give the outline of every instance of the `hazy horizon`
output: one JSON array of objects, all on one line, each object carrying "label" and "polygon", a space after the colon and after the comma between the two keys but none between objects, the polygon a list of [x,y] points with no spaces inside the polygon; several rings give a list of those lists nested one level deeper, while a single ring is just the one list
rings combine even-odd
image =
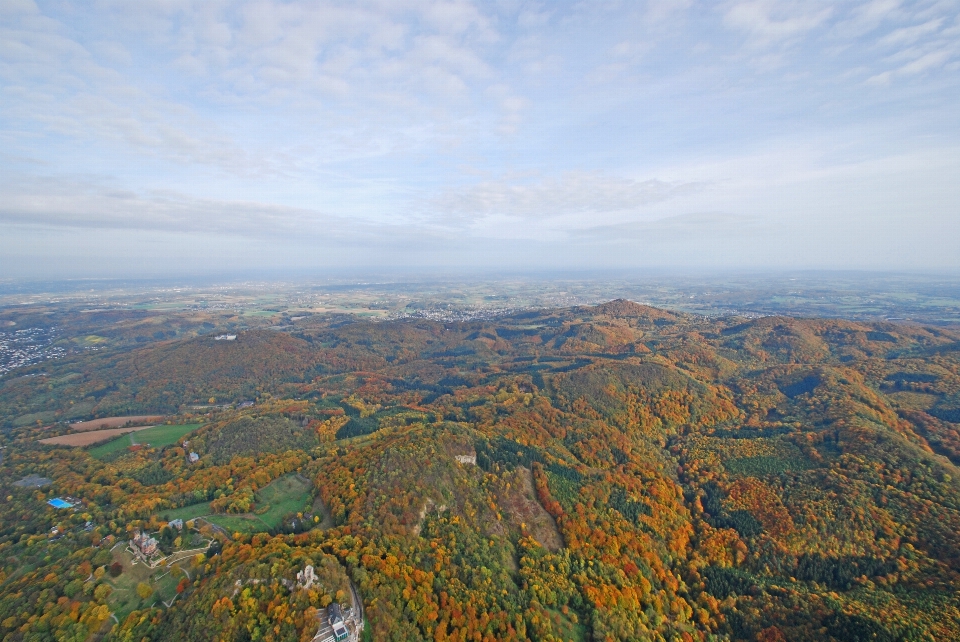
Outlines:
[{"label": "hazy horizon", "polygon": [[59,3],[5,0],[0,12],[0,279],[163,278],[196,275],[403,271],[407,275],[668,270],[843,270],[954,273],[960,266],[960,9],[957,3],[874,1],[842,3],[777,1],[576,3],[382,2],[295,4],[272,2]]}]

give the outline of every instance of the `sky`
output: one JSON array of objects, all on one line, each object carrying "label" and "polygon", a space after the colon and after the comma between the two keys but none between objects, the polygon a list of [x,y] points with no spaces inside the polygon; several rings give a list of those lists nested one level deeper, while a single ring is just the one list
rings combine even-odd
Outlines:
[{"label": "sky", "polygon": [[824,269],[954,271],[960,265],[960,1],[677,0],[565,2],[386,0],[345,2],[87,1],[0,0],[0,279],[147,276],[258,270],[382,269],[399,271]]}]

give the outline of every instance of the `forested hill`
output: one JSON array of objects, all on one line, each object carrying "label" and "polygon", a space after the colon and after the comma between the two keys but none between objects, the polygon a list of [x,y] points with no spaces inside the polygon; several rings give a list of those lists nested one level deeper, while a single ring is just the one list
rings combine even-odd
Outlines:
[{"label": "forested hill", "polygon": [[[316,628],[305,609],[323,607],[337,591],[302,594],[280,582],[295,572],[291,560],[313,559],[351,577],[365,605],[366,635],[372,640],[708,640],[960,640],[960,354],[960,332],[946,328],[822,319],[693,317],[618,300],[598,306],[526,312],[486,322],[364,321],[328,317],[286,328],[240,332],[232,342],[204,336],[46,363],[0,380],[6,448],[2,466],[0,638],[23,641],[66,630],[121,639],[311,639]],[[220,541],[208,557],[183,563],[190,578],[170,606],[146,598],[122,612],[108,577],[69,589],[70,582],[108,561],[93,544],[136,525],[161,528],[165,516],[196,506],[252,523],[268,510],[270,483],[295,472],[312,482],[317,520],[285,519],[283,525],[212,533]],[[174,443],[96,458],[86,451],[36,445],[41,424],[97,416],[153,413],[205,424],[190,435],[188,451]],[[56,492],[81,499],[85,516],[64,517],[40,501]],[[92,523],[90,530],[50,542],[48,530],[65,519]],[[52,487],[28,490],[10,485],[30,472],[53,479]],[[237,594],[233,586],[254,579],[255,587]],[[114,627],[109,612],[124,616]]]}]

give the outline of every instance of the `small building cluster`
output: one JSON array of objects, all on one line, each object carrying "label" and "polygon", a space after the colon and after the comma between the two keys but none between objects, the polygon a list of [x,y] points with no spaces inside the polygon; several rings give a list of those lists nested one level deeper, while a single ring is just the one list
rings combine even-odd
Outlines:
[{"label": "small building cluster", "polygon": [[192,464],[193,463],[197,463],[200,459],[199,455],[195,452],[191,451],[188,455],[188,462]]},{"label": "small building cluster", "polygon": [[157,540],[148,534],[135,528],[133,537],[130,541],[131,547],[136,553],[146,561],[151,556],[157,552],[158,548],[158,544]]},{"label": "small building cluster", "polygon": [[328,620],[330,625],[333,629],[335,640],[339,642],[346,639],[349,634],[345,624],[343,613],[340,604],[334,602],[329,605],[328,610]]},{"label": "small building cluster", "polygon": [[232,341],[236,340],[237,336],[238,335],[233,335],[223,334],[221,335],[217,335],[214,339],[217,341]]}]

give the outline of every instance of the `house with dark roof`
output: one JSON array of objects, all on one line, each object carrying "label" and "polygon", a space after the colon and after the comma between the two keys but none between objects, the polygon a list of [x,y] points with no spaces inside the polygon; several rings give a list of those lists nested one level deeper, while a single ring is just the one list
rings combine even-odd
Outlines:
[{"label": "house with dark roof", "polygon": [[338,642],[347,638],[349,634],[346,628],[342,611],[340,604],[333,602],[328,608],[329,623],[333,629],[335,640]]}]

